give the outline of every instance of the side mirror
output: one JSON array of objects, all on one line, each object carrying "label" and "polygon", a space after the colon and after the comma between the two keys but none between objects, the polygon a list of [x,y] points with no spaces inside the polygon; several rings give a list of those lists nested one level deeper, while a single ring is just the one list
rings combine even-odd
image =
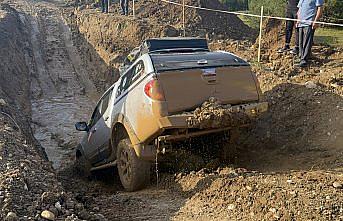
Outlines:
[{"label": "side mirror", "polygon": [[89,130],[88,126],[86,122],[77,122],[75,125],[76,130],[81,131],[88,131]]}]

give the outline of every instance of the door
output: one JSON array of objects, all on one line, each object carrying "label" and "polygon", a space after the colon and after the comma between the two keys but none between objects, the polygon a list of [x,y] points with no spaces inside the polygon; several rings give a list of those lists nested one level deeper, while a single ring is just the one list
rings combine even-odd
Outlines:
[{"label": "door", "polygon": [[83,139],[82,147],[84,147],[84,151],[87,158],[91,160],[92,163],[95,163],[104,159],[107,156],[102,156],[101,152],[100,150],[107,146],[109,143],[111,128],[107,123],[110,119],[110,112],[109,103],[111,99],[113,88],[107,92],[101,99],[98,104],[93,113],[89,125],[89,130],[86,139]]}]

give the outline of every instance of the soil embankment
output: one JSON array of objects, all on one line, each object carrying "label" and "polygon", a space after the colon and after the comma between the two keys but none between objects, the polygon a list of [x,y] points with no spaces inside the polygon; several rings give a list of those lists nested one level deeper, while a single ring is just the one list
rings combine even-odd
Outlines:
[{"label": "soil embankment", "polygon": [[[46,149],[55,147],[50,144],[48,145],[41,140],[37,141],[34,135],[39,138],[37,130],[31,131],[31,117],[40,114],[40,124],[41,128],[50,126],[44,123],[51,119],[53,125],[61,119],[53,119],[44,108],[31,107],[31,102],[35,105],[54,92],[54,88],[49,87],[54,84],[46,79],[52,76],[47,75],[45,61],[50,57],[45,55],[36,56],[47,48],[43,48],[41,42],[43,35],[37,31],[38,25],[32,16],[37,16],[27,4],[29,2],[17,2],[16,9],[8,4],[0,3],[0,43],[1,49],[0,56],[1,60],[0,69],[0,166],[0,220],[40,220],[44,217],[50,220],[58,219],[74,220],[77,216],[81,218],[86,216],[90,219],[97,220],[104,220],[103,215],[84,209],[84,205],[76,200],[71,194],[65,191],[57,178],[51,162],[47,161]],[[55,160],[53,156],[57,153],[53,151],[52,155],[47,154],[50,159]],[[51,107],[52,111],[56,107],[56,103]],[[67,70],[63,70],[62,74],[66,74]],[[45,132],[48,138],[50,132]],[[50,40],[55,40],[50,35]],[[43,150],[41,144],[45,145]]]},{"label": "soil embankment", "polygon": [[[174,37],[179,36],[183,33],[181,17],[181,7],[158,2],[151,0],[145,0],[136,2],[136,18],[124,16],[120,16],[118,5],[113,3],[110,8],[111,14],[103,14],[99,12],[99,9],[95,9],[93,3],[86,3],[74,9],[68,8],[64,10],[65,17],[75,34],[75,44],[80,44],[77,42],[87,42],[106,63],[110,67],[109,74],[110,78],[101,76],[102,78],[113,82],[119,75],[118,69],[124,60],[125,56],[134,48],[140,45],[142,41],[148,38],[167,37]],[[186,29],[186,36],[195,37],[195,36],[213,39],[230,39],[241,40],[245,39],[250,40],[255,39],[256,32],[244,24],[237,16],[197,10],[187,8],[186,13],[186,18],[187,22]],[[186,1],[187,4],[203,7],[207,7],[215,9],[224,9],[223,5],[216,1]],[[100,77],[97,74],[94,78]],[[83,52],[88,53],[88,50]],[[219,20],[223,22],[218,23]]]}]

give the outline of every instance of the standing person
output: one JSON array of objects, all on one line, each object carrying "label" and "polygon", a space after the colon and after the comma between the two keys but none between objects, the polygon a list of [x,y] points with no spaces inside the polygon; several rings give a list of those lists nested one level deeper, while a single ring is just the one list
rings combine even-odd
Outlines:
[{"label": "standing person", "polygon": [[[286,21],[285,40],[285,44],[284,48],[280,48],[278,51],[278,53],[283,53],[290,50],[290,53],[294,55],[297,55],[299,52],[299,39],[298,28],[295,28],[295,46],[292,50],[290,48],[290,44],[292,36],[293,29],[295,25],[296,22],[294,21],[288,20]],[[298,6],[299,0],[288,0],[287,2],[286,13],[286,17],[292,19],[297,19]]]},{"label": "standing person", "polygon": [[102,13],[108,13],[108,0],[101,0]]},{"label": "standing person", "polygon": [[122,12],[121,11],[121,15],[126,15],[127,17],[128,13],[128,5],[129,7],[128,2],[130,0],[120,0],[120,4]]},{"label": "standing person", "polygon": [[315,30],[318,26],[316,22],[320,19],[321,15],[322,17],[324,0],[300,0],[298,6],[299,10],[298,11],[298,19],[301,20],[297,22],[297,27],[299,27],[299,52],[300,60],[299,67],[306,67],[308,64],[312,46],[313,42],[313,38]]}]

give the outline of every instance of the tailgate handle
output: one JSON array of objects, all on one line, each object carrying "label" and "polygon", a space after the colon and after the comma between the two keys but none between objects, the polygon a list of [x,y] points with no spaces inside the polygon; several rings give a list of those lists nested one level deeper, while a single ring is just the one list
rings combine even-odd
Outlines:
[{"label": "tailgate handle", "polygon": [[204,59],[200,60],[199,61],[198,59],[197,64],[202,65],[204,65],[208,63],[208,61]]}]

